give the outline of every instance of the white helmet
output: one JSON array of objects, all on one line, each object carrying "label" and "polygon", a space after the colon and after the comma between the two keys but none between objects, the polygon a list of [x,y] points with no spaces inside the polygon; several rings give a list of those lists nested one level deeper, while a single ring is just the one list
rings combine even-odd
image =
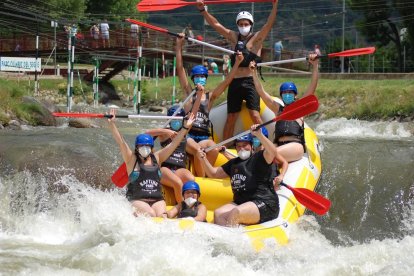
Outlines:
[{"label": "white helmet", "polygon": [[239,13],[236,18],[236,24],[237,24],[239,20],[244,19],[246,19],[250,21],[253,26],[254,21],[253,18],[253,17],[250,13],[246,11],[243,11]]}]

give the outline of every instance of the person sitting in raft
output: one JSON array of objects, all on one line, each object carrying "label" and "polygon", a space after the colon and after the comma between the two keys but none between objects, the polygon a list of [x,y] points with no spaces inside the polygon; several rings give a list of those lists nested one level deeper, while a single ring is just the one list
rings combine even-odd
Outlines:
[{"label": "person sitting in raft", "polygon": [[161,176],[160,169],[158,164],[163,163],[170,156],[180,143],[187,133],[194,120],[194,115],[190,114],[188,120],[185,121],[184,126],[178,133],[177,136],[170,145],[158,151],[153,153],[153,148],[154,144],[152,136],[148,134],[140,134],[136,137],[135,144],[135,151],[131,150],[127,143],[121,135],[115,124],[115,110],[111,109],[110,113],[113,117],[108,120],[109,128],[113,137],[119,146],[123,159],[126,164],[129,177],[126,196],[135,210],[134,215],[142,214],[146,214],[152,217],[162,217],[166,210],[166,204],[163,198],[160,180]]},{"label": "person sitting in raft", "polygon": [[[306,149],[304,135],[304,118],[300,118],[292,121],[277,121],[275,125],[275,134],[274,143],[278,146],[277,148],[280,154],[289,162],[295,161],[301,159]],[[264,89],[257,75],[255,62],[253,60],[250,64],[250,68],[253,73],[253,78],[256,89],[259,95],[263,100],[267,107],[274,112],[275,117],[283,111],[283,107],[270,96]],[[296,85],[292,82],[285,82],[281,84],[279,91],[284,104],[287,106],[296,100],[298,92]],[[311,81],[303,97],[315,94],[318,82],[319,63],[316,54],[310,54],[308,59],[313,68]]]},{"label": "person sitting in raft", "polygon": [[[180,142],[179,146],[174,151],[161,165],[161,169],[162,175],[161,180],[161,184],[173,188],[175,197],[177,203],[181,203],[183,199],[182,192],[183,183],[190,181],[194,181],[194,176],[186,167],[188,158],[186,150],[187,141],[184,137]],[[164,148],[170,144],[176,138],[178,133],[183,128],[183,120],[171,120],[169,123],[169,127],[148,130],[146,133],[158,138],[162,148]],[[178,105],[174,105],[168,109],[167,114],[168,116],[172,116],[178,109],[180,111],[175,115],[185,117],[186,115],[184,110]],[[201,98],[201,93],[197,92],[198,98]],[[198,100],[198,106],[200,101]]]},{"label": "person sitting in raft", "polygon": [[182,194],[185,200],[176,205],[170,210],[166,212],[167,218],[172,218],[176,217],[179,218],[192,218],[197,221],[206,222],[207,210],[206,206],[202,204],[199,200],[200,194],[200,188],[197,182],[192,181],[188,181],[183,185]]},{"label": "person sitting in raft", "polygon": [[[254,130],[258,125],[251,126],[252,134],[246,135],[240,137],[236,139],[236,148],[238,157],[229,161],[220,167],[213,167],[210,163],[206,161],[205,153],[200,149],[198,155],[209,177],[216,178],[223,178],[230,177],[233,194],[233,202],[220,207],[214,211],[214,222],[219,225],[232,226],[239,224],[243,224],[248,225],[260,223],[275,219],[279,213],[279,201],[273,185],[272,174],[273,161],[277,154],[277,150],[271,141],[264,136],[260,130]],[[253,152],[252,141],[252,135],[258,137],[264,148],[256,153]]]},{"label": "person sitting in raft", "polygon": [[[288,167],[288,163],[284,157],[277,151],[275,158],[272,163],[276,164],[276,166],[272,166],[273,184],[276,185],[280,184],[283,180],[283,179]],[[254,136],[252,138],[252,142],[253,152],[255,153],[264,150],[264,146],[261,143],[258,137]],[[237,157],[232,155],[224,149],[226,149],[226,148],[224,147],[219,151],[229,160],[236,158]],[[264,127],[262,127],[261,130],[263,135],[267,138],[269,137],[268,132],[268,130]],[[280,170],[277,169],[280,168]]]},{"label": "person sitting in raft", "polygon": [[[238,53],[235,65],[226,78],[211,92],[205,90],[205,87],[208,76],[208,71],[203,65],[198,65],[192,68],[191,73],[191,79],[195,86],[195,90],[204,92],[197,112],[195,121],[187,137],[187,144],[186,151],[194,157],[200,148],[206,148],[215,145],[214,141],[210,137],[212,136],[211,125],[209,118],[209,114],[214,102],[224,91],[234,77],[238,67],[243,60],[242,54]],[[182,53],[182,49],[184,38],[184,34],[180,34],[176,41],[176,67],[177,73],[181,87],[188,97],[192,92],[193,90],[188,81],[187,75],[183,65]],[[195,157],[194,164],[195,175],[202,177],[204,177],[205,173],[202,166]],[[218,149],[216,149],[208,152],[207,158],[213,165],[218,155]],[[195,101],[195,96],[193,101],[184,107],[185,111],[188,112]]]}]

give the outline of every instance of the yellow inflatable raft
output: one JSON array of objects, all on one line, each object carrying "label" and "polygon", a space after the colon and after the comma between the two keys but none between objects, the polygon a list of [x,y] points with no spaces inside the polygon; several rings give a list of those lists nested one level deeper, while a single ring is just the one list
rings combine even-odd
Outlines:
[{"label": "yellow inflatable raft", "polygon": [[[242,231],[251,239],[254,249],[259,250],[263,247],[267,240],[273,240],[280,244],[287,244],[289,235],[289,226],[305,213],[305,207],[298,202],[290,190],[282,186],[276,193],[279,197],[280,209],[279,217],[277,219],[256,225],[244,226]],[[305,124],[305,139],[307,151],[300,160],[290,163],[284,179],[285,183],[295,188],[315,189],[321,174],[321,159],[318,139],[314,131]],[[201,178],[197,177],[196,182],[200,185],[201,193],[200,201],[205,204],[208,210],[208,214],[207,219],[208,223],[212,223],[214,210],[219,207],[232,201],[233,196],[229,178],[225,179],[221,179]],[[216,128],[221,122],[223,128],[226,115],[226,105],[222,104],[211,111],[211,116],[215,130],[215,138],[220,140],[221,134],[220,128]],[[249,117],[247,109],[243,107],[239,121],[236,126],[235,133],[248,129],[252,123]],[[193,228],[198,223],[191,220],[180,220],[176,223],[183,229]],[[272,119],[274,115],[263,103],[261,115],[264,122]],[[165,197],[168,205],[174,205],[174,194],[172,189],[165,189]],[[215,165],[220,166],[228,160],[220,154]],[[269,135],[273,136],[274,123],[268,129]],[[221,227],[227,229],[231,232],[231,228]]]}]

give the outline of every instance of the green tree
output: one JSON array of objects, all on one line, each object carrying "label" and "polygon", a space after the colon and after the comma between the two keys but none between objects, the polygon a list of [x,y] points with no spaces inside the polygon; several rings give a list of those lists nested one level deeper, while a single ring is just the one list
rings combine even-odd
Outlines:
[{"label": "green tree", "polygon": [[413,23],[410,23],[407,27],[406,22],[411,22],[414,18],[414,10],[409,2],[401,0],[348,0],[349,5],[352,10],[360,12],[364,15],[363,19],[357,22],[357,26],[361,33],[365,35],[368,41],[376,43],[380,46],[387,46],[391,43],[394,45],[397,56],[396,60],[399,71],[403,72],[403,49],[400,34],[400,30],[404,28],[409,28],[408,32],[412,34]]},{"label": "green tree", "polygon": [[87,12],[92,15],[96,16],[107,17],[113,20],[122,20],[128,17],[132,17],[138,19],[146,19],[146,14],[137,12],[136,5],[141,1],[133,0],[89,0],[87,4]]}]

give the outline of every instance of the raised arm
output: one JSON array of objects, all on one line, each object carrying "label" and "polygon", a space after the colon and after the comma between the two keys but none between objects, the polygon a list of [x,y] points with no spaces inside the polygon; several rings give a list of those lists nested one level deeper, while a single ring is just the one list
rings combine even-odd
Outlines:
[{"label": "raised arm", "polygon": [[270,164],[272,163],[277,154],[277,149],[275,145],[266,137],[263,134],[261,130],[262,129],[257,130],[253,130],[259,125],[251,125],[252,135],[256,136],[264,147],[264,151],[263,155],[267,163]]},{"label": "raised arm", "polygon": [[237,36],[235,32],[225,27],[213,16],[207,11],[203,0],[197,0],[197,7],[198,11],[202,14],[204,18],[211,27],[213,28],[221,35],[229,41],[235,44],[237,41]]},{"label": "raised arm", "polygon": [[162,128],[158,128],[154,129],[151,129],[144,132],[154,137],[159,137],[162,141],[167,139],[170,138],[174,138],[177,134],[176,132],[170,129]]},{"label": "raised arm", "polygon": [[190,113],[189,116],[188,120],[186,120],[183,126],[176,136],[169,145],[155,153],[154,154],[157,159],[158,163],[159,164],[163,163],[171,155],[181,142],[184,138],[187,133],[187,132],[191,127],[193,123],[195,118],[194,114]]},{"label": "raised arm", "polygon": [[213,167],[207,159],[206,154],[203,150],[203,149],[200,148],[197,153],[197,158],[198,158],[202,161],[200,161],[208,177],[213,178],[220,178],[220,179],[224,178],[229,177],[225,172],[222,167]]},{"label": "raised arm", "polygon": [[187,75],[183,65],[182,51],[182,47],[185,39],[184,38],[184,34],[180,33],[180,37],[177,37],[176,42],[176,69],[180,84],[182,89],[183,89],[187,96],[191,93],[192,89],[188,81]]},{"label": "raised arm", "polygon": [[318,83],[319,75],[319,59],[318,59],[316,54],[310,54],[308,60],[312,65],[312,73],[311,82],[303,96],[304,97],[315,94]]},{"label": "raised arm", "polygon": [[108,125],[114,139],[118,145],[120,149],[124,162],[126,163],[128,168],[128,172],[132,171],[133,168],[132,168],[134,164],[131,165],[134,154],[120,133],[115,124],[115,120],[116,118],[114,109],[110,109],[110,113],[113,117],[109,119],[108,120]]},{"label": "raised arm", "polygon": [[212,95],[209,102],[208,111],[212,108],[214,102],[224,91],[230,84],[231,82],[234,78],[236,74],[237,69],[238,69],[240,64],[243,60],[244,58],[241,52],[237,51],[236,56],[236,60],[234,66],[230,72],[222,82],[213,90]]},{"label": "raised arm", "polygon": [[256,33],[256,37],[254,39],[254,45],[258,45],[261,48],[262,45],[264,40],[265,40],[273,25],[276,19],[277,11],[278,0],[275,0],[273,3],[273,7],[268,18],[266,22],[260,30]]},{"label": "raised arm", "polygon": [[275,101],[273,99],[264,89],[262,84],[259,79],[257,75],[256,65],[254,61],[251,61],[249,67],[252,73],[252,75],[254,82],[255,88],[260,97],[264,102],[266,106],[270,109],[276,114],[280,111],[279,110],[280,105]]}]

